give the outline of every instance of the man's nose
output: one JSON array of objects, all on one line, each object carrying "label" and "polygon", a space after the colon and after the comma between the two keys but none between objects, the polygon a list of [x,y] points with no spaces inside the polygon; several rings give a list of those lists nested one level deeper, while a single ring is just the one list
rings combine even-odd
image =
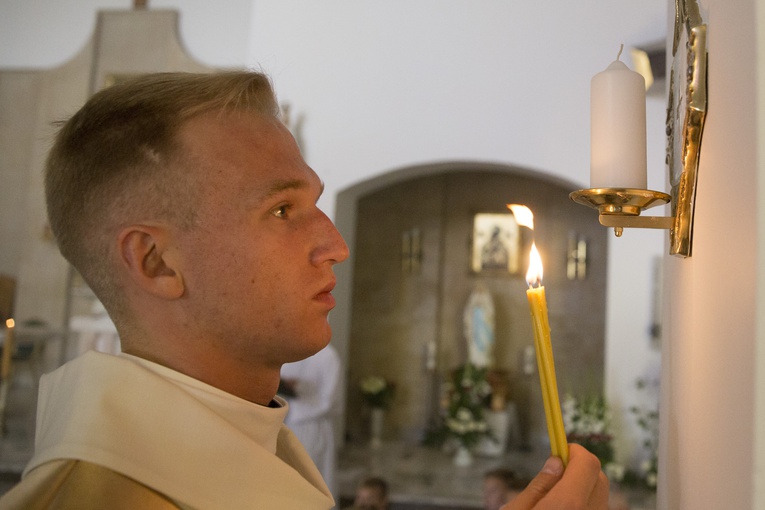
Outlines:
[{"label": "man's nose", "polygon": [[349,249],[344,239],[332,221],[321,211],[323,226],[323,230],[321,246],[314,251],[314,258],[313,262],[318,264],[328,260],[333,264],[339,263],[345,261],[349,255]]}]

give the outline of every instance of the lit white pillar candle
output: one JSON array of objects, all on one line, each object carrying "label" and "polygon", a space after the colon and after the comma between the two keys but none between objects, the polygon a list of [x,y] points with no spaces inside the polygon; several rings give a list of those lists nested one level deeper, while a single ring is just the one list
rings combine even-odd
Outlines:
[{"label": "lit white pillar candle", "polygon": [[645,81],[642,75],[629,69],[619,58],[622,50],[620,49],[617,59],[604,70],[593,77],[591,81],[591,188],[632,188],[647,189],[646,154],[646,118]]}]

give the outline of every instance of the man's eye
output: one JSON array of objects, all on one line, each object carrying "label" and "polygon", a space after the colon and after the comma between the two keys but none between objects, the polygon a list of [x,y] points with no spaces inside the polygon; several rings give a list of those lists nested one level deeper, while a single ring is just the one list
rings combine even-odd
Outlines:
[{"label": "man's eye", "polygon": [[278,218],[286,218],[289,207],[288,205],[283,205],[273,210],[272,214]]}]

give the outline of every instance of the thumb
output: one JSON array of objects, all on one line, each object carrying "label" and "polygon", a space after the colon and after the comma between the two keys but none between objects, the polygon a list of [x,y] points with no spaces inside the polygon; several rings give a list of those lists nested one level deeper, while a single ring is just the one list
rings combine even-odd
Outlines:
[{"label": "thumb", "polygon": [[560,479],[564,470],[563,464],[560,458],[556,457],[549,457],[540,472],[532,480],[525,489],[509,502],[502,510],[524,510],[533,508],[554,486]]}]

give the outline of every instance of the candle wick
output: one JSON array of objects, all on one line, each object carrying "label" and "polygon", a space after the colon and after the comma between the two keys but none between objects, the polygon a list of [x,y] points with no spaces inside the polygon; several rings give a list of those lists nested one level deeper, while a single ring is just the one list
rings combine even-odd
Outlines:
[{"label": "candle wick", "polygon": [[620,49],[617,55],[617,60],[620,60],[620,57],[623,51],[624,45],[625,44],[621,44],[620,47]]}]

